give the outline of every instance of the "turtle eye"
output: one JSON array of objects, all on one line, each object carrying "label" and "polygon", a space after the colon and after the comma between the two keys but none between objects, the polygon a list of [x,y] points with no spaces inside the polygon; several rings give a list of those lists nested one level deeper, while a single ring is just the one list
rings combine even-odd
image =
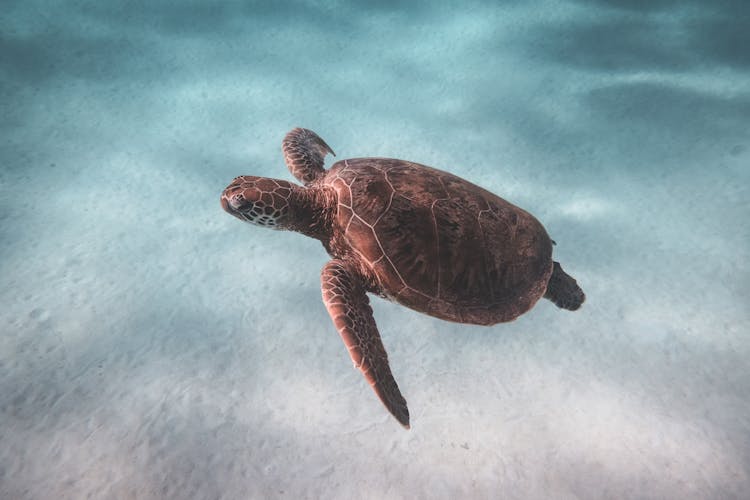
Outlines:
[{"label": "turtle eye", "polygon": [[231,186],[222,193],[221,200],[221,205],[224,210],[231,214],[236,216],[237,212],[241,211],[246,202],[241,190],[234,186]]},{"label": "turtle eye", "polygon": [[238,192],[233,195],[229,198],[229,204],[233,209],[241,211],[244,209],[247,204],[247,200],[245,198],[242,192]]}]

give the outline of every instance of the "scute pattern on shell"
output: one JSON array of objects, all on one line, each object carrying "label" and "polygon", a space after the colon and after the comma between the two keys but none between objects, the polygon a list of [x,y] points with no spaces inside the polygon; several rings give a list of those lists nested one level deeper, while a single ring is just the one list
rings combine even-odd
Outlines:
[{"label": "scute pattern on shell", "polygon": [[377,279],[381,293],[404,305],[447,320],[481,324],[492,324],[513,319],[532,307],[544,293],[552,268],[552,244],[542,225],[527,212],[477,186],[446,172],[407,161],[379,158],[362,158],[339,161],[327,173],[323,181],[338,193],[337,225],[347,242]]}]

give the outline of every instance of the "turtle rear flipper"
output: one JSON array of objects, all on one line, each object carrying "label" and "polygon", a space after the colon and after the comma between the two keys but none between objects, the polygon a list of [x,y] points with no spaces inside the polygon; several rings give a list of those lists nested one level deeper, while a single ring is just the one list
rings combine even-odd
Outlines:
[{"label": "turtle rear flipper", "polygon": [[576,310],[582,305],[585,300],[585,294],[577,284],[576,280],[566,273],[556,260],[553,264],[553,271],[548,283],[546,292],[544,297],[550,300],[556,305],[561,308],[569,310]]}]

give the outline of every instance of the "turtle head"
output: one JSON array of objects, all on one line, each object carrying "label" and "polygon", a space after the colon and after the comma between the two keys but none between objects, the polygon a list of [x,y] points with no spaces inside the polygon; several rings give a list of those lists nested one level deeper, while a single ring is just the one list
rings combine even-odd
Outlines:
[{"label": "turtle head", "polygon": [[234,179],[232,183],[222,192],[221,201],[222,208],[232,215],[242,220],[264,227],[279,229],[287,229],[290,217],[290,202],[294,190],[300,189],[289,182],[269,178],[250,176],[241,176]]}]

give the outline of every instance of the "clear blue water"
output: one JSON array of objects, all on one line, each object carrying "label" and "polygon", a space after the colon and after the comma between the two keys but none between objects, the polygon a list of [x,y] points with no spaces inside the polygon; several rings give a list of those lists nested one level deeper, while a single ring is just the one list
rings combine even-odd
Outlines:
[{"label": "clear blue water", "polygon": [[[636,1],[432,2],[400,7],[397,2],[54,2],[6,0],[0,13],[0,495],[1,499],[87,498],[747,498],[750,487],[750,123],[750,7],[746,1]],[[393,156],[442,168],[475,182],[537,215],[557,242],[554,255],[587,291],[588,301],[578,313],[564,312],[545,300],[515,322],[487,328],[446,323],[373,298],[375,314],[397,380],[410,406],[413,428],[406,432],[387,414],[351,362],[320,301],[319,272],[328,257],[319,243],[301,236],[246,226],[221,211],[217,197],[235,175],[252,174],[292,180],[281,159],[280,140],[294,125],[314,129],[343,157]]]}]

